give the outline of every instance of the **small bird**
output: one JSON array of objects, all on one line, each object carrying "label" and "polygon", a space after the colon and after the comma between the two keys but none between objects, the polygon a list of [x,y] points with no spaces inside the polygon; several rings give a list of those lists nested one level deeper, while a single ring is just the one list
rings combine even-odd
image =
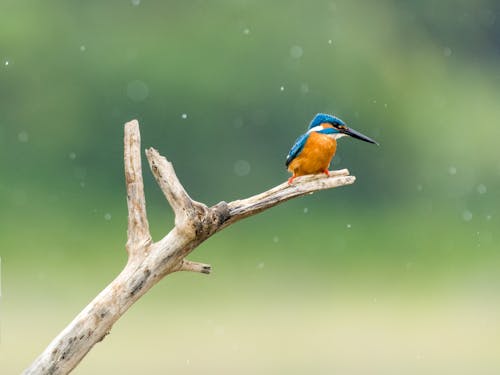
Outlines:
[{"label": "small bird", "polygon": [[319,113],[313,119],[310,124],[306,133],[299,136],[287,155],[285,164],[293,175],[289,178],[288,182],[292,183],[295,177],[311,174],[325,173],[328,177],[329,174],[328,169],[332,159],[335,154],[337,145],[337,139],[344,136],[349,136],[371,143],[379,145],[376,141],[352,129],[348,128],[344,122],[339,118],[335,116],[327,114]]}]

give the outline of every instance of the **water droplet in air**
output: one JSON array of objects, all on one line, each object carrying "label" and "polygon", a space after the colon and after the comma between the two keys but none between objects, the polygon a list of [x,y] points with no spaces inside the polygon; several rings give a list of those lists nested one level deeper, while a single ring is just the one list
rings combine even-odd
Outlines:
[{"label": "water droplet in air", "polygon": [[29,141],[29,136],[27,132],[25,131],[21,131],[23,132],[18,133],[18,138],[19,142],[25,143]]},{"label": "water droplet in air", "polygon": [[347,224],[347,228],[350,229],[351,228],[351,224]]},{"label": "water droplet in air", "polygon": [[485,185],[483,184],[479,184],[477,187],[477,192],[480,194],[485,194],[487,191],[487,189]]},{"label": "water droplet in air", "polygon": [[104,218],[106,221],[110,221],[112,216],[111,215],[110,213],[106,213],[104,216]]},{"label": "water droplet in air", "polygon": [[86,48],[85,45],[81,45],[80,47],[80,51],[83,52],[87,49]]},{"label": "water droplet in air", "polygon": [[447,57],[451,56],[452,52],[452,51],[449,47],[445,47],[444,49],[443,47],[443,54],[446,58]]},{"label": "water droplet in air", "polygon": [[305,215],[306,214],[307,214],[309,210],[308,210],[307,206],[306,209],[305,207],[303,211]]},{"label": "water droplet in air", "polygon": [[278,236],[274,236],[273,239],[273,241],[274,243],[278,243],[279,241],[279,237]]},{"label": "water droplet in air", "polygon": [[182,119],[187,119],[188,116],[187,113],[183,113],[181,116]]},{"label": "water droplet in air", "polygon": [[468,222],[472,220],[473,214],[468,210],[464,210],[462,213],[462,217],[464,221]]},{"label": "water droplet in air", "polygon": [[249,28],[245,28],[243,31],[243,34],[246,35],[250,34],[250,29]]},{"label": "water droplet in air", "polygon": [[71,160],[75,160],[76,157],[76,153],[74,152],[70,152],[69,155],[69,157]]},{"label": "water droplet in air", "polygon": [[455,175],[457,172],[457,168],[453,166],[450,166],[448,169],[449,174],[451,175]]},{"label": "water droplet in air", "polygon": [[419,183],[416,187],[417,191],[422,191],[423,190],[423,186],[420,184]]},{"label": "water droplet in air", "polygon": [[285,87],[284,86],[280,86],[280,91],[284,91],[285,89]]},{"label": "water droplet in air", "polygon": [[245,176],[249,174],[251,168],[249,162],[245,160],[238,160],[234,163],[233,170],[234,168],[234,173],[238,176]]},{"label": "water droplet in air", "polygon": [[5,61],[4,65],[7,66],[9,65],[9,61]]},{"label": "water droplet in air", "polygon": [[307,94],[309,91],[309,87],[307,83],[302,83],[304,84],[301,84],[300,90],[302,94]]},{"label": "water droplet in air", "polygon": [[295,59],[297,59],[301,58],[303,54],[303,50],[302,47],[298,46],[299,45],[295,45],[290,48],[290,56]]},{"label": "water droplet in air", "polygon": [[141,0],[131,0],[132,5],[136,6],[140,5]]},{"label": "water droplet in air", "polygon": [[257,266],[257,269],[262,270],[264,267],[264,262],[260,262]]},{"label": "water droplet in air", "polygon": [[333,44],[333,40],[331,39],[329,39],[328,42],[328,44],[332,45]]}]

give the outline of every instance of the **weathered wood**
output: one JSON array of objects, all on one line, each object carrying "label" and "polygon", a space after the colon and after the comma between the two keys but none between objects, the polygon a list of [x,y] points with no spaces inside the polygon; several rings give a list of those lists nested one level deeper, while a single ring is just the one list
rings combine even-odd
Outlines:
[{"label": "weathered wood", "polygon": [[139,125],[136,119],[125,124],[124,135],[124,156],[125,178],[127,194],[128,216],[127,242],[126,247],[130,259],[136,259],[141,258],[141,254],[130,254],[133,252],[145,247],[151,242],[151,238],[147,216],[142,173],[140,147],[140,138]]},{"label": "weathered wood", "polygon": [[167,274],[178,271],[188,271],[204,273],[211,273],[211,265],[190,261],[184,258],[202,242],[218,231],[246,217],[256,214],[292,198],[312,193],[316,191],[352,184],[356,180],[346,169],[330,172],[330,176],[318,175],[297,177],[292,184],[284,183],[252,197],[227,203],[221,202],[212,208],[191,199],[178,179],[171,163],[152,148],[145,151],[152,172],[175,214],[175,226],[167,235],[157,242],[152,242],[147,218],[141,164],[139,123],[134,120],[125,124],[124,151],[125,177],[128,208],[128,224],[127,239],[128,262],[123,270],[98,296],[94,298],[50,344],[38,358],[25,370],[23,374],[66,374],[73,370],[95,344],[103,340],[110,331],[113,325],[128,309],[137,300]]}]

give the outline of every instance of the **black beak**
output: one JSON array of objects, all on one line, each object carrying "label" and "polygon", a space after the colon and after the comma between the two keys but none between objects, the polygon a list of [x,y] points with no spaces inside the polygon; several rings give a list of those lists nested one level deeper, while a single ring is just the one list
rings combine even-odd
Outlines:
[{"label": "black beak", "polygon": [[343,128],[338,128],[339,131],[347,135],[364,141],[370,143],[374,144],[379,145],[376,141],[372,139],[353,129],[351,129],[347,127],[341,127]]}]

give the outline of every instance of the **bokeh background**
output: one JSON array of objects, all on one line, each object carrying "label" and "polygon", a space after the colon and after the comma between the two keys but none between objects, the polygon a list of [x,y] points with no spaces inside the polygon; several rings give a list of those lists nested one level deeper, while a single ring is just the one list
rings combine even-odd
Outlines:
[{"label": "bokeh background", "polygon": [[[261,192],[289,178],[283,163],[289,148],[316,112],[335,113],[356,129],[380,141],[380,147],[350,139],[341,139],[334,167],[347,168],[358,178],[354,185],[297,199],[230,227],[203,244],[189,258],[213,264],[213,275],[171,274],[129,310],[103,342],[97,345],[75,370],[75,374],[139,373],[212,374],[500,374],[500,247],[499,243],[500,167],[500,4],[494,0],[458,1],[191,1],[55,1],[1,0],[0,9],[0,253],[2,264],[0,373],[17,374],[32,361],[67,323],[119,272],[126,260],[126,205],[123,172],[123,123],[136,117],[140,121],[143,148],[154,146],[171,160],[192,198],[209,204],[233,200]],[[160,239],[173,225],[173,214],[144,164],[147,207],[154,239]]]}]

